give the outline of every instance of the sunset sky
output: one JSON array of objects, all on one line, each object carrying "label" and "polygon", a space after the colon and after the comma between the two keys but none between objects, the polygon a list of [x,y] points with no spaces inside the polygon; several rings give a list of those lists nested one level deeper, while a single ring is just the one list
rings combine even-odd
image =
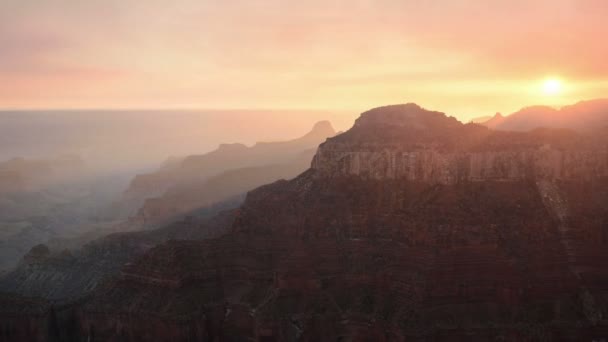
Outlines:
[{"label": "sunset sky", "polygon": [[466,118],[500,112],[509,113],[527,105],[537,104],[562,105],[585,99],[608,97],[608,0],[525,0],[497,1],[452,0],[434,1],[382,0],[341,1],[323,0],[294,1],[276,0],[162,0],[0,0],[0,108],[186,108],[311,109],[359,111],[384,104],[414,102]]}]

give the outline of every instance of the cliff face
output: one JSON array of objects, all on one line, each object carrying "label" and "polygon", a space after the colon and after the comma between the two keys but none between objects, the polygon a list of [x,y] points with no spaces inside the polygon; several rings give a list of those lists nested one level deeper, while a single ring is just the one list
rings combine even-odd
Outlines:
[{"label": "cliff face", "polygon": [[312,168],[318,171],[322,177],[332,177],[355,176],[377,179],[402,179],[440,184],[454,184],[462,182],[476,182],[489,180],[502,181],[531,180],[545,179],[550,180],[583,179],[591,179],[608,175],[608,154],[606,149],[594,150],[583,147],[566,149],[554,146],[539,139],[537,146],[526,146],[518,147],[515,141],[514,148],[485,151],[470,150],[458,151],[445,151],[429,146],[423,146],[411,149],[404,149],[397,146],[382,147],[376,146],[353,146],[346,144],[329,142],[321,145],[312,163]]},{"label": "cliff face", "polygon": [[[291,182],[280,182],[251,192],[230,235],[219,239],[199,242],[174,242],[159,246],[124,270],[120,279],[95,292],[82,309],[82,324],[93,327],[98,337],[117,340],[160,339],[292,340],[314,341],[343,339],[352,340],[485,340],[499,338],[510,340],[592,339],[607,335],[603,319],[607,308],[608,276],[603,265],[608,259],[604,246],[608,240],[602,228],[608,221],[602,202],[607,200],[608,182],[559,184],[560,197],[551,199],[552,191],[540,192],[533,182],[493,182],[432,186],[400,180],[358,180],[345,178],[326,183],[312,171]],[[593,199],[568,211],[569,230],[562,229],[550,203],[555,200],[575,201],[591,190]],[[156,330],[150,330],[145,322],[155,322]]]},{"label": "cliff face", "polygon": [[357,176],[376,179],[402,179],[439,184],[455,184],[461,182],[493,180],[497,181],[538,180],[590,179],[608,175],[608,149],[581,141],[580,137],[567,131],[538,130],[526,133],[510,133],[490,131],[476,125],[463,125],[439,113],[426,111],[414,104],[385,107],[364,113],[349,132],[321,144],[311,166],[324,177]]},{"label": "cliff face", "polygon": [[[498,134],[476,125],[464,125],[439,113],[426,111],[412,104],[382,108],[363,114],[352,129],[320,146],[312,168],[290,181],[278,181],[249,192],[227,235],[200,241],[171,241],[149,250],[124,268],[118,278],[97,288],[87,299],[68,308],[76,313],[82,337],[119,341],[189,340],[333,341],[340,340],[407,341],[501,340],[514,341],[602,339],[608,337],[608,270],[608,231],[608,179],[604,171],[606,145],[589,144],[586,138],[562,131]],[[506,165],[518,165],[520,159],[527,169],[507,171],[473,163],[478,152],[490,160],[506,159]],[[590,161],[583,169],[561,159],[535,159],[537,153],[552,155],[557,151]],[[416,156],[414,171],[388,163],[401,153]],[[436,164],[432,158],[450,161],[448,156],[469,157],[470,163]],[[563,166],[546,171],[535,163]],[[450,165],[467,171],[447,171]],[[58,318],[60,328],[68,323]],[[428,154],[431,161],[420,162]]]}]

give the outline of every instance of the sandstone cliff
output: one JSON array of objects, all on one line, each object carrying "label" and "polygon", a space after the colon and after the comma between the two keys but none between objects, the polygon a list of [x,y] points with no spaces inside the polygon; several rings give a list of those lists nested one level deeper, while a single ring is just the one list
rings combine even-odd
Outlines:
[{"label": "sandstone cliff", "polygon": [[[579,179],[591,179],[608,175],[608,150],[582,141],[579,136],[567,131],[536,130],[528,133],[497,132],[488,130],[474,124],[462,125],[454,119],[442,118],[442,113],[428,112],[413,104],[380,108],[362,114],[350,131],[321,144],[311,166],[324,176],[335,177],[354,175],[369,178],[382,179],[391,178],[427,182],[434,184],[450,184],[473,181],[507,181],[548,179],[552,180]],[[370,139],[364,136],[371,132],[383,132]]]}]

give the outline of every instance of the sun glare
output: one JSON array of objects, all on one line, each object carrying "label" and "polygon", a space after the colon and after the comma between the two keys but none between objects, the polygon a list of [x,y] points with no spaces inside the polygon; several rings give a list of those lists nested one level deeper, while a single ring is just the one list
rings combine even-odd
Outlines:
[{"label": "sun glare", "polygon": [[551,95],[551,96],[560,94],[562,92],[563,84],[562,86],[562,81],[556,78],[551,78],[544,81],[542,87],[543,93],[546,95]]}]

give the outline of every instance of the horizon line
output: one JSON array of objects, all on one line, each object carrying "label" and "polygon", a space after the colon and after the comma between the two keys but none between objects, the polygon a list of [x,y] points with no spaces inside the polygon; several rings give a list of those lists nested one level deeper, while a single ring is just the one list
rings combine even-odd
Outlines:
[{"label": "horizon line", "polygon": [[174,111],[245,111],[266,111],[270,112],[287,111],[314,111],[323,112],[338,111],[340,112],[356,110],[355,108],[350,109],[346,108],[340,109],[331,108],[327,109],[315,108],[266,108],[262,107],[256,108],[235,108],[227,107],[219,108],[213,107],[209,108],[201,107],[159,107],[155,108],[137,107],[87,107],[79,108],[41,107],[39,108],[0,108],[0,112],[8,112],[12,111],[27,112],[37,112],[44,111],[55,112],[62,111],[66,112],[85,111],[93,112],[94,111]]}]

